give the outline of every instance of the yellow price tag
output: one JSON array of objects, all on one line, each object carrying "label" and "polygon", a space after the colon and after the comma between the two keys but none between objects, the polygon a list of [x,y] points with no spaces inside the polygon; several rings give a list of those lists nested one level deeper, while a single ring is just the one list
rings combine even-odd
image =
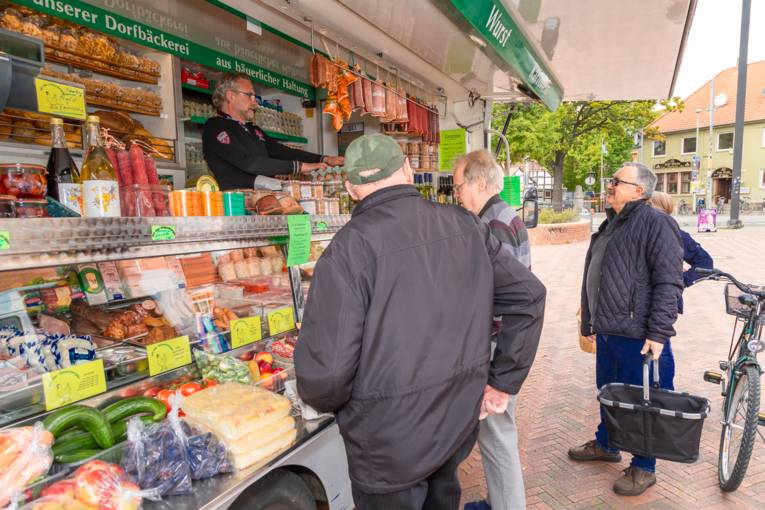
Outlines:
[{"label": "yellow price tag", "polygon": [[46,410],[49,411],[105,392],[107,388],[103,360],[99,359],[93,361],[48,373],[42,374],[42,380]]},{"label": "yellow price tag", "polygon": [[183,336],[152,344],[147,345],[147,354],[150,376],[152,376],[190,364],[192,361],[190,344],[188,335]]},{"label": "yellow price tag", "polygon": [[35,78],[35,85],[38,107],[38,112],[60,116],[73,118],[82,120],[86,119],[86,109],[85,92],[84,88],[64,84],[40,78]]},{"label": "yellow price tag", "polygon": [[269,327],[269,334],[272,336],[291,330],[295,328],[294,313],[293,307],[287,307],[282,309],[273,311],[268,313],[267,316]]},{"label": "yellow price tag", "polygon": [[251,317],[232,320],[230,325],[231,333],[231,345],[233,349],[255,342],[262,339],[262,332],[261,317]]}]

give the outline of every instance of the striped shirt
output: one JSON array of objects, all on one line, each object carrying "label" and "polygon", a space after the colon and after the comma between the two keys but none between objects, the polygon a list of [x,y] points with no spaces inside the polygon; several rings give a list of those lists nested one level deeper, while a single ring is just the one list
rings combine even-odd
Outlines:
[{"label": "striped shirt", "polygon": [[529,235],[524,223],[513,207],[502,200],[498,194],[488,200],[479,214],[480,219],[489,226],[491,232],[501,243],[503,248],[508,251],[527,267],[531,269],[531,257]]}]

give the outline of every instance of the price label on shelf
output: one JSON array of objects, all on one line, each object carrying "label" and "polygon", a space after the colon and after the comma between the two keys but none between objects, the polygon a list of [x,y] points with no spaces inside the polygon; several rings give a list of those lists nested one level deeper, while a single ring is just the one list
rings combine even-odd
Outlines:
[{"label": "price label on shelf", "polygon": [[160,225],[152,225],[151,230],[152,241],[167,241],[176,239],[176,226]]},{"label": "price label on shelf", "polygon": [[182,336],[156,343],[147,345],[147,354],[150,376],[152,376],[190,364],[192,361],[190,344],[188,335]]},{"label": "price label on shelf", "polygon": [[294,311],[293,307],[287,307],[282,309],[273,311],[268,313],[267,317],[269,328],[269,334],[272,336],[291,330],[295,328]]},{"label": "price label on shelf", "polygon": [[306,263],[310,257],[311,237],[311,228],[310,215],[287,215],[288,224],[289,238],[287,250],[287,267]]},{"label": "price label on shelf", "polygon": [[82,120],[86,120],[86,112],[85,89],[81,86],[73,86],[46,79],[39,78],[35,78],[35,88],[39,112],[53,115],[73,118]]},{"label": "price label on shelf", "polygon": [[6,250],[10,249],[10,232],[8,231],[0,231],[0,250]]},{"label": "price label on shelf", "polygon": [[103,360],[100,359],[48,373],[42,375],[43,390],[46,410],[49,411],[105,392],[107,388]]},{"label": "price label on shelf", "polygon": [[250,317],[232,320],[230,327],[231,331],[231,345],[233,349],[255,342],[262,339],[262,326],[260,317]]}]

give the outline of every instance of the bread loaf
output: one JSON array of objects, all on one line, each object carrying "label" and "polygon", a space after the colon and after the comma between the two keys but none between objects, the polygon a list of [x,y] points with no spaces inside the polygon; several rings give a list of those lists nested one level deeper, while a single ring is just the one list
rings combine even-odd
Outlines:
[{"label": "bread loaf", "polygon": [[118,134],[132,134],[135,129],[135,124],[132,118],[128,114],[116,111],[108,111],[100,110],[92,113],[100,118],[100,126]]}]

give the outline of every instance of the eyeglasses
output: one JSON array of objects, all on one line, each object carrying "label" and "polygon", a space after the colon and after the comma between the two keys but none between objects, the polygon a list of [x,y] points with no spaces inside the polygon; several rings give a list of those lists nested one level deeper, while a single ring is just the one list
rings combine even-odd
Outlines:
[{"label": "eyeglasses", "polygon": [[239,93],[244,95],[249,96],[249,99],[252,100],[256,99],[257,95],[256,93],[252,92],[245,92],[240,90],[234,89],[230,89],[234,92]]},{"label": "eyeglasses", "polygon": [[612,187],[616,187],[620,184],[626,184],[631,185],[637,187],[641,187],[642,185],[637,183],[626,181],[621,179],[617,177],[613,177],[608,181]]}]

